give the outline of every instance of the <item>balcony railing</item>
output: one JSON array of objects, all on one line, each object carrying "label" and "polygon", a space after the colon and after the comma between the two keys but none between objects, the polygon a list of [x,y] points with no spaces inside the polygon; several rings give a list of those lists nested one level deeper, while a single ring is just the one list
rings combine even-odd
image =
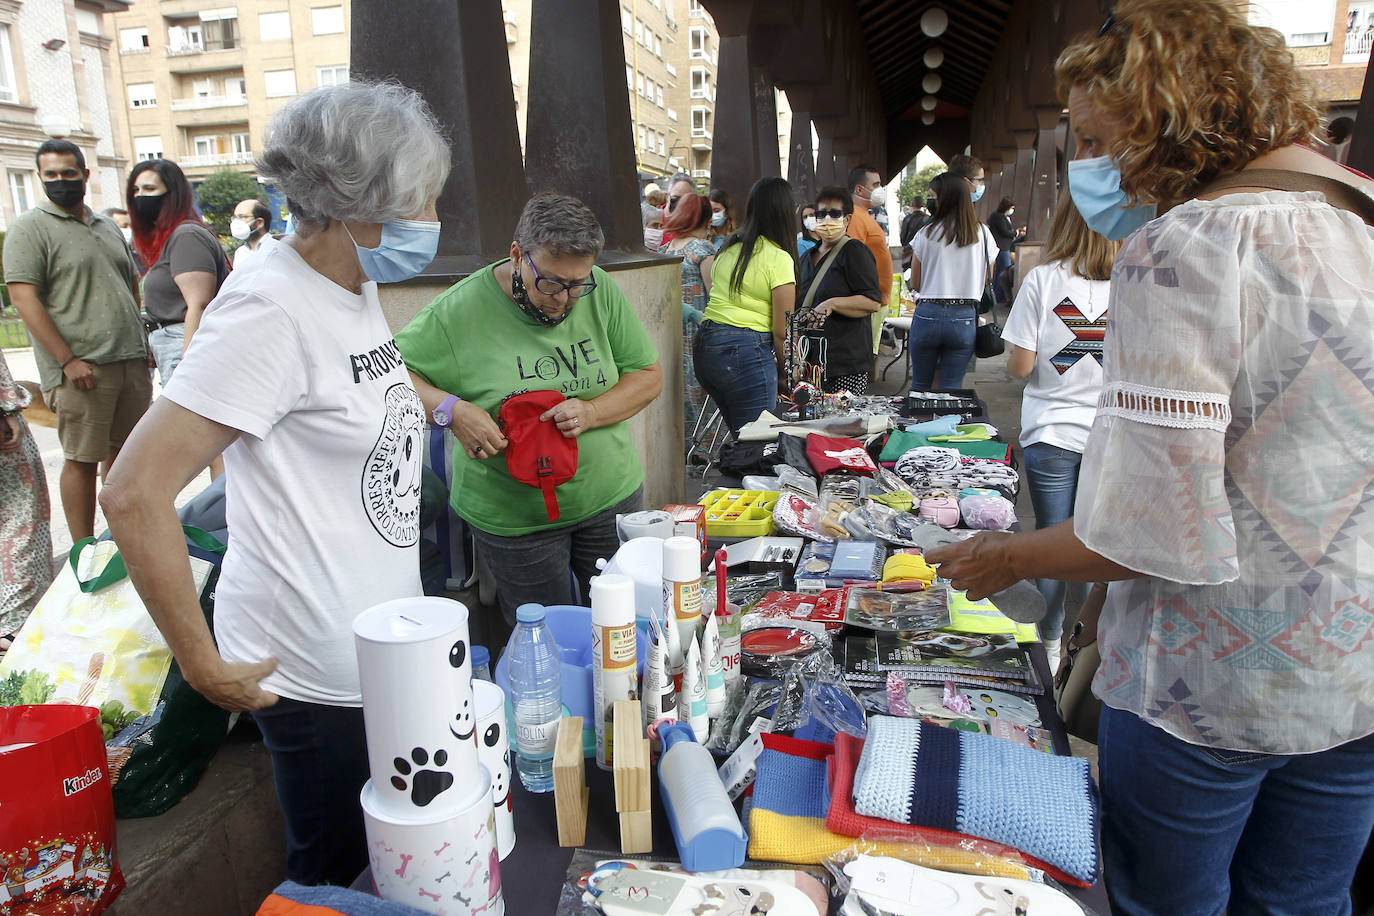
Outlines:
[{"label": "balcony railing", "polygon": [[695,169],[690,173],[694,179],[710,179],[710,170]]},{"label": "balcony railing", "polygon": [[164,51],[166,57],[179,57],[203,54],[212,54],[222,52],[243,50],[241,45],[236,44],[230,47],[203,47],[191,45],[173,48],[169,46]]},{"label": "balcony railing", "polygon": [[171,100],[171,110],[177,111],[209,109],[240,106],[246,105],[246,96],[204,96],[191,98],[175,99]]},{"label": "balcony railing", "polygon": [[712,131],[708,129],[693,127],[691,133],[692,138],[703,138],[708,140],[712,139]]},{"label": "balcony railing", "polygon": [[1374,32],[1365,31],[1363,32],[1348,32],[1346,37],[1343,58],[1343,63],[1356,63],[1364,61],[1369,58],[1372,43],[1374,43]]},{"label": "balcony railing", "polygon": [[247,164],[253,161],[254,154],[250,152],[236,152],[199,156],[193,156],[183,157],[178,163],[184,168],[208,167]]},{"label": "balcony railing", "polygon": [[121,55],[145,54],[150,52],[152,48],[145,46],[140,47],[121,47],[120,52]]}]

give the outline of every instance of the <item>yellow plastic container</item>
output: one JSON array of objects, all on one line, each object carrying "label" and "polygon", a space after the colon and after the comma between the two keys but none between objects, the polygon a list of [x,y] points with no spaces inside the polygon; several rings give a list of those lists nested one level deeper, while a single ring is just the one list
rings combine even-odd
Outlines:
[{"label": "yellow plastic container", "polygon": [[706,507],[705,526],[708,535],[719,537],[752,537],[770,535],[774,529],[772,513],[780,494],[775,491],[723,489],[705,493],[698,503]]}]

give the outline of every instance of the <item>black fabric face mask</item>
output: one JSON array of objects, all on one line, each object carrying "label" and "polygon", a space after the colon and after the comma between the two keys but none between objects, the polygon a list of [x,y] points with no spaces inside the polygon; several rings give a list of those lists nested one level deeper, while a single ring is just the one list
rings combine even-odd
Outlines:
[{"label": "black fabric face mask", "polygon": [[135,196],[132,201],[133,206],[139,215],[150,222],[156,222],[165,201],[165,194],[153,196]]},{"label": "black fabric face mask", "polygon": [[80,204],[84,197],[85,187],[85,179],[60,179],[43,182],[46,195],[52,202],[62,208],[69,209],[73,208]]},{"label": "black fabric face mask", "polygon": [[517,305],[529,316],[545,327],[552,327],[561,324],[571,313],[571,305],[563,315],[556,317],[549,316],[532,303],[528,295],[517,265],[513,263],[512,270],[512,295]]}]

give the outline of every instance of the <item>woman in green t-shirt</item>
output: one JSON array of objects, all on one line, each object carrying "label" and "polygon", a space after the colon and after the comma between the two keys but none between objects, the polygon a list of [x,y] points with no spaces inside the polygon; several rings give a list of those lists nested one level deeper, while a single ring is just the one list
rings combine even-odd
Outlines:
[{"label": "woman in green t-shirt", "polygon": [[741,229],[726,239],[712,269],[715,280],[702,324],[694,342],[694,358],[698,379],[717,404],[733,434],[762,413],[776,409],[778,390],[777,354],[784,351],[785,315],[794,308],[797,270],[794,230],[794,201],[791,186],[781,178],[763,178],[754,185],[748,197],[745,220]]}]

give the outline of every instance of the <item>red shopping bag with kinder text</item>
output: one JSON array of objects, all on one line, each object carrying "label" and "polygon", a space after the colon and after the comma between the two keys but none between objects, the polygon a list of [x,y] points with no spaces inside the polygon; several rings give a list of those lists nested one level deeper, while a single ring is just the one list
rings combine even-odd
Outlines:
[{"label": "red shopping bag with kinder text", "polygon": [[115,857],[115,819],[104,741],[97,708],[72,705],[33,705],[0,708],[0,913],[16,916],[91,916],[104,912],[125,885]]}]

